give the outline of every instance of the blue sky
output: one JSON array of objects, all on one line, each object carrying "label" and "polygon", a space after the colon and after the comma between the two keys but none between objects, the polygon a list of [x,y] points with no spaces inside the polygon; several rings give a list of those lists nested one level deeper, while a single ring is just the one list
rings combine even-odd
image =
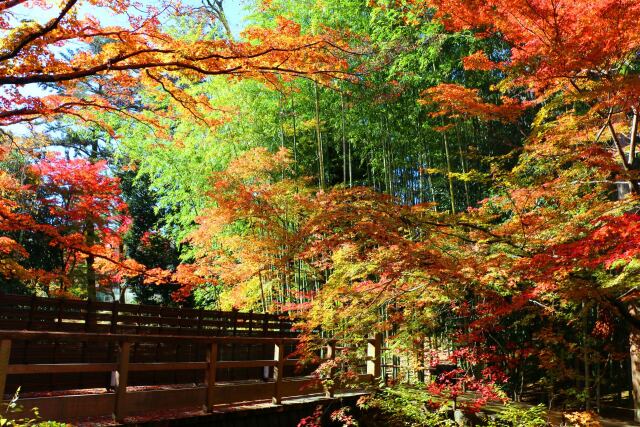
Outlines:
[{"label": "blue sky", "polygon": [[245,25],[244,20],[247,16],[246,5],[246,0],[225,0],[224,6],[226,14],[233,31],[234,35],[236,36],[241,32]]},{"label": "blue sky", "polygon": [[[251,2],[248,0],[224,0],[224,8],[228,19],[235,35],[239,34],[245,26],[244,20],[247,15],[246,7]],[[49,10],[45,12],[40,8],[31,8],[23,6],[19,6],[11,10],[18,13],[18,19],[32,20],[43,23],[57,15],[60,9],[59,7],[53,7]],[[101,21],[103,25],[126,25],[126,21],[113,15],[111,11],[102,10],[83,2],[79,2],[80,7],[79,9],[80,13],[90,14],[96,17]],[[202,4],[200,0],[187,0],[183,3],[197,5]],[[142,4],[152,5],[157,2],[151,0],[141,0]],[[60,2],[53,1],[50,3],[55,4]]]}]

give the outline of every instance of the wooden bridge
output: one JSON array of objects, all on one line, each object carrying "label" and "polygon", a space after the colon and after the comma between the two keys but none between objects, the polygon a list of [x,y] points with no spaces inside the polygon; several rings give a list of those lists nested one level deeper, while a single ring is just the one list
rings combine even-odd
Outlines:
[{"label": "wooden bridge", "polygon": [[[37,407],[43,419],[66,421],[109,416],[122,423],[129,417],[170,410],[177,413],[198,408],[211,412],[221,405],[269,400],[278,406],[286,398],[332,395],[335,390],[324,391],[316,379],[309,375],[315,367],[294,358],[299,340],[290,320],[277,315],[164,308],[114,303],[102,303],[31,297],[0,295],[0,396],[8,400],[20,386],[19,404],[26,410]],[[369,339],[367,363],[359,378],[366,382],[380,375],[380,337]],[[327,340],[318,360],[335,358],[336,341]]]}]

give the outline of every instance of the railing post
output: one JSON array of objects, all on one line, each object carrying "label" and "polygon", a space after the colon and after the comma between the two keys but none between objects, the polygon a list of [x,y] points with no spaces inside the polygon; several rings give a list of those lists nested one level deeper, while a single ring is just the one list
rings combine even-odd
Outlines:
[{"label": "railing post", "polygon": [[88,300],[85,305],[86,312],[85,317],[85,332],[94,332],[96,325],[96,319],[95,306],[92,300]]},{"label": "railing post", "polygon": [[112,303],[111,317],[110,324],[110,333],[114,334],[117,333],[118,320],[118,316],[119,310],[118,302],[114,299]]},{"label": "railing post", "polygon": [[211,411],[214,403],[214,392],[216,380],[217,367],[218,351],[218,343],[213,341],[210,345],[207,351],[207,368],[206,372],[205,383],[207,387],[206,397],[205,410],[209,412]]},{"label": "railing post", "polygon": [[238,309],[234,307],[232,310],[232,322],[233,332],[233,336],[235,336],[237,335],[238,323],[238,314],[239,310]]},{"label": "railing post", "polygon": [[262,336],[266,337],[268,336],[269,324],[269,319],[267,314],[265,313],[262,314],[263,318],[263,329]]},{"label": "railing post", "polygon": [[382,336],[380,333],[376,333],[373,338],[368,340],[367,349],[367,374],[372,376],[374,380],[380,378],[381,374],[381,358]]},{"label": "railing post", "polygon": [[34,294],[31,299],[27,329],[29,330],[33,328],[33,321],[37,307],[38,303],[37,297]]},{"label": "railing post", "polygon": [[198,333],[200,336],[203,332],[202,331],[203,327],[202,324],[204,313],[204,309],[202,308],[200,308],[198,312],[198,320],[197,327]]},{"label": "railing post", "polygon": [[124,419],[125,411],[125,406],[126,390],[128,382],[130,347],[130,342],[123,341],[119,343],[118,365],[115,377],[115,401],[113,417],[117,421],[121,421]]},{"label": "railing post", "polygon": [[0,403],[2,402],[4,395],[6,380],[8,369],[10,357],[11,347],[11,340],[7,339],[0,340]]},{"label": "railing post", "polygon": [[[336,354],[336,340],[330,340],[327,344],[326,349],[327,355],[326,353],[326,358],[331,361],[335,360]],[[334,397],[335,391],[335,386],[333,385],[328,387],[325,391],[325,397]],[[330,380],[334,373],[335,369],[332,367],[329,372]]]},{"label": "railing post", "polygon": [[278,363],[274,367],[274,372],[273,376],[274,382],[274,392],[272,400],[273,404],[281,404],[282,400],[282,384],[284,364],[285,353],[284,346],[284,342],[281,340],[274,345],[274,360]]}]

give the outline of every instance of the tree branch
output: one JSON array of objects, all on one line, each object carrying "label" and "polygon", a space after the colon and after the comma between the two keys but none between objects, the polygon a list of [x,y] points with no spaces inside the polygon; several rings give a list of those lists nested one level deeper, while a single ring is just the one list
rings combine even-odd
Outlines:
[{"label": "tree branch", "polygon": [[27,35],[10,50],[4,54],[0,54],[0,63],[14,57],[29,44],[41,37],[54,30],[65,16],[77,2],[77,0],[68,0],[59,15],[55,18],[51,20],[43,27],[39,30]]}]

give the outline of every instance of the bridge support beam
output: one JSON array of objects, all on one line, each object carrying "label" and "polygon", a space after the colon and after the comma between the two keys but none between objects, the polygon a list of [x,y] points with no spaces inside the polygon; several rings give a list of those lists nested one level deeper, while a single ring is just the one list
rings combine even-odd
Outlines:
[{"label": "bridge support beam", "polygon": [[274,381],[274,391],[272,400],[273,404],[281,404],[282,400],[282,384],[285,356],[284,342],[279,340],[274,346],[274,361],[277,363],[274,367],[274,373],[273,377]]},{"label": "bridge support beam", "polygon": [[[336,341],[332,340],[328,342],[326,350],[326,359],[330,360],[334,360],[336,356]],[[325,397],[334,397],[335,391],[335,385],[327,387],[325,391]],[[336,370],[332,368],[329,374],[331,378]]]},{"label": "bridge support beam", "polygon": [[0,402],[1,404],[4,394],[9,364],[11,347],[11,340],[7,339],[0,340]]},{"label": "bridge support beam", "polygon": [[131,342],[119,342],[118,365],[115,378],[115,402],[113,416],[114,419],[119,422],[123,420],[125,416],[125,402],[127,390],[129,369],[130,349]]},{"label": "bridge support beam", "polygon": [[381,370],[381,360],[382,338],[382,334],[376,333],[373,338],[369,339],[367,346],[367,363],[366,361],[367,374],[373,377],[374,381],[380,378],[382,373]]},{"label": "bridge support beam", "polygon": [[205,383],[207,387],[206,399],[205,408],[204,408],[207,412],[211,412],[214,404],[214,400],[215,396],[214,394],[216,381],[217,367],[218,355],[218,344],[214,342],[210,344],[207,353],[207,367],[205,379]]}]

